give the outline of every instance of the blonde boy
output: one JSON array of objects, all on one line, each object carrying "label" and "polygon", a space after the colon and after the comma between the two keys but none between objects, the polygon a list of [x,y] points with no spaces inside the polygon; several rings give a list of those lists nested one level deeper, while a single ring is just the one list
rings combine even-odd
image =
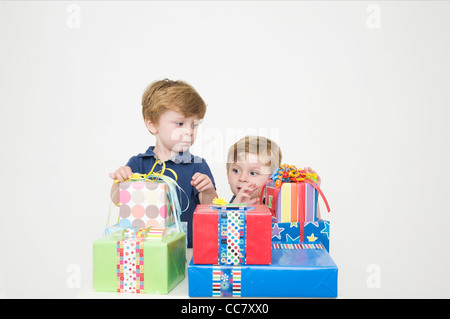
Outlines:
[{"label": "blonde boy", "polygon": [[[250,205],[259,204],[259,199],[261,188],[271,175],[281,164],[282,156],[280,147],[274,142],[264,137],[256,136],[246,136],[237,142],[228,150],[227,163],[227,172],[228,180],[233,196],[230,203],[245,203]],[[310,167],[305,167],[306,173],[317,173]],[[317,184],[321,186],[321,178],[317,175]],[[320,210],[317,206],[317,215],[320,219]]]},{"label": "blonde boy", "polygon": [[[160,81],[156,81],[147,87],[142,98],[142,112],[145,124],[150,133],[156,137],[155,146],[150,146],[145,153],[139,154],[130,158],[126,165],[118,168],[115,172],[108,175],[113,179],[122,182],[130,177],[134,173],[147,174],[157,160],[165,161],[166,167],[175,171],[178,176],[177,182],[189,198],[189,208],[181,214],[181,221],[188,221],[188,247],[191,247],[192,237],[192,220],[193,212],[197,204],[209,204],[217,196],[214,179],[208,165],[204,159],[190,154],[189,149],[196,139],[197,129],[206,112],[206,104],[194,88],[184,81],[174,81],[165,79]],[[113,184],[112,193],[117,189],[118,184]],[[181,202],[184,209],[186,203]],[[117,196],[113,201],[118,202]]]},{"label": "blonde boy", "polygon": [[233,196],[230,202],[237,203],[258,204],[261,188],[268,179],[272,173],[281,164],[282,154],[280,148],[276,143],[264,137],[258,136],[245,136],[229,148],[227,158],[227,172],[228,180]]}]

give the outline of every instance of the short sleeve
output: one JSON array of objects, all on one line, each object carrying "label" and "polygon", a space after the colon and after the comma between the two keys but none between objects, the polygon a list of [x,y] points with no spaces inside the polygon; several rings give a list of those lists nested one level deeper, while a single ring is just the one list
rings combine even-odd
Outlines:
[{"label": "short sleeve", "polygon": [[140,170],[140,166],[138,158],[138,156],[134,156],[130,158],[126,165],[130,167],[132,172],[135,173],[143,173],[138,170]]}]

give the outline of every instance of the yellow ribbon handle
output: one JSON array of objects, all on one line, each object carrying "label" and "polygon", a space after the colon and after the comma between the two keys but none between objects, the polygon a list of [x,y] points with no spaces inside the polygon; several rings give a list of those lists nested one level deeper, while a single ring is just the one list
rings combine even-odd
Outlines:
[{"label": "yellow ribbon handle", "polygon": [[[164,172],[167,170],[171,172],[174,176],[174,179],[177,181],[178,177],[175,171],[169,168],[166,168],[166,163],[160,160],[157,160],[148,174],[144,174],[134,173],[127,179],[124,181],[144,181],[148,179],[152,174],[156,177],[163,176]],[[156,165],[160,162],[162,163],[162,167],[160,171],[158,172],[154,172]],[[120,181],[115,179],[114,183],[119,183]]]}]

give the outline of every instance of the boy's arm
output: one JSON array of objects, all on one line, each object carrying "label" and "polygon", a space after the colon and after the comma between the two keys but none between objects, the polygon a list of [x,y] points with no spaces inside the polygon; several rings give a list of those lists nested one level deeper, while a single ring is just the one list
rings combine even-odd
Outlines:
[{"label": "boy's arm", "polygon": [[119,183],[115,183],[114,181],[111,188],[110,197],[114,205],[118,205],[120,200],[119,191],[118,193]]},{"label": "boy's arm", "polygon": [[208,175],[197,172],[197,173],[194,174],[192,178],[191,185],[195,187],[199,193],[198,192],[198,196],[200,204],[211,204],[213,200],[217,195],[214,185],[211,179]]},{"label": "boy's arm", "polygon": [[199,196],[200,205],[201,204],[212,204],[214,198],[218,197],[216,192],[213,188],[212,191],[209,191],[199,192],[198,196]]},{"label": "boy's arm", "polygon": [[204,159],[199,160],[201,161],[197,161],[198,165],[194,170],[194,173],[192,177],[191,184],[195,189],[199,193],[197,194],[200,204],[212,204],[213,199],[217,196],[215,185],[214,178],[210,169],[208,165]]}]

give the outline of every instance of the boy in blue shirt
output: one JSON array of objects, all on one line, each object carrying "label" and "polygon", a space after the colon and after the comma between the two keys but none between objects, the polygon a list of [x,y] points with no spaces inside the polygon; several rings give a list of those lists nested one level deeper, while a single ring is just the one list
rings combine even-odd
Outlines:
[{"label": "boy in blue shirt", "polygon": [[[166,168],[174,170],[178,176],[177,182],[187,195],[189,199],[189,207],[181,214],[181,220],[188,222],[188,247],[192,246],[192,221],[193,213],[197,204],[210,204],[217,195],[215,188],[215,183],[210,168],[203,158],[192,155],[189,151],[190,146],[194,143],[198,127],[206,112],[206,104],[193,87],[185,82],[165,79],[160,81],[156,81],[147,87],[142,98],[142,111],[146,127],[156,138],[155,146],[150,146],[145,153],[141,153],[130,158],[126,165],[119,168],[113,173],[108,174],[112,179],[122,182],[129,178],[134,173],[147,174],[157,160],[165,161]],[[182,193],[179,200],[183,210],[186,206],[185,197]],[[114,183],[111,191],[112,195],[116,192],[118,184]],[[119,203],[118,193],[116,193],[113,203]]]}]

